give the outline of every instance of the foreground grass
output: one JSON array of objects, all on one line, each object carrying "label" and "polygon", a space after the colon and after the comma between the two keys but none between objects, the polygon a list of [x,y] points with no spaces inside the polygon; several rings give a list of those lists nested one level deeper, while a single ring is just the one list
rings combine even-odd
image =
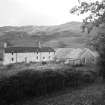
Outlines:
[{"label": "foreground grass", "polygon": [[[32,70],[32,65],[26,65],[21,68],[19,69],[20,65],[19,67],[15,67],[18,65],[14,65],[9,67],[4,70],[0,70],[0,93],[0,104],[11,105],[11,103],[15,103],[21,101],[25,101],[29,99],[32,99],[33,97],[38,100],[41,99],[37,97],[42,97],[41,101],[34,101],[33,103],[36,105],[36,104],[41,105],[39,102],[45,103],[45,105],[49,105],[50,104],[42,101],[44,96],[46,99],[50,99],[49,98],[53,93],[54,97],[58,95],[58,96],[62,94],[73,92],[72,90],[77,90],[77,89],[82,87],[82,88],[86,85],[90,85],[93,83],[97,76],[95,72],[94,66],[92,67],[87,66],[81,67],[71,67],[63,65],[49,65],[51,64],[47,65],[41,66],[43,65],[35,66]],[[60,103],[56,103],[60,105],[62,102],[59,104]],[[30,104],[28,105],[31,105],[31,103],[29,102]],[[79,95],[81,94],[79,93],[78,93]],[[45,96],[49,95],[48,96],[48,97]],[[52,101],[55,102],[54,100]],[[19,105],[21,104],[20,102]],[[24,67],[24,69],[22,68]],[[61,100],[63,100],[62,98]],[[51,104],[53,104],[52,102]]]},{"label": "foreground grass", "polygon": [[22,72],[29,70],[27,71],[31,70],[29,71],[42,71],[42,72],[46,70],[50,70],[57,71],[57,70],[61,71],[66,69],[70,69],[70,71],[79,71],[83,72],[90,71],[97,72],[98,68],[98,66],[94,65],[88,65],[77,67],[73,67],[69,65],[59,64],[53,64],[41,65],[40,63],[38,64],[31,63],[29,64],[19,63],[21,64],[16,64],[5,66],[0,66],[0,78],[9,77],[14,75],[18,75],[16,74]]},{"label": "foreground grass", "polygon": [[25,102],[14,104],[15,105],[105,105],[105,84],[103,83],[95,83],[91,85],[83,88],[74,90],[68,89],[62,91],[57,93],[54,93],[51,97],[51,95],[49,96],[37,98],[32,99],[28,100]]},{"label": "foreground grass", "polygon": [[53,64],[41,65],[40,63],[36,64],[32,63],[29,64],[22,63],[18,64],[15,64],[11,65],[13,64],[5,66],[0,66],[0,77],[1,79],[5,77],[10,77],[14,75],[18,75],[16,74],[18,73],[26,71],[30,71],[28,70],[33,71],[42,71],[42,72],[46,70],[46,69],[49,70],[54,70],[52,71],[60,70],[69,69],[73,70],[73,67],[69,66],[70,65],[58,64]]}]

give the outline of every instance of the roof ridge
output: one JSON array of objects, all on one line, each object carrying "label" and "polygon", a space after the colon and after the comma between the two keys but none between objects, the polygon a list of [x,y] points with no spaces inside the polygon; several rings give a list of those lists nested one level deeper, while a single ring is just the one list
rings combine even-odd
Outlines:
[{"label": "roof ridge", "polygon": [[40,47],[42,48],[36,47],[7,47],[6,49],[5,47],[5,52],[8,53],[15,52],[19,53],[20,52],[48,52],[51,51],[49,52],[54,52],[56,51],[52,48],[48,47]]}]

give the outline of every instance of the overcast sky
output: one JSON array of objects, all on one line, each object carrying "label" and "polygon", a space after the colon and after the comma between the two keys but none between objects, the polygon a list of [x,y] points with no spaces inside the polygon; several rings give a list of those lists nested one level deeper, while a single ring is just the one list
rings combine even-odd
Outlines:
[{"label": "overcast sky", "polygon": [[0,0],[0,26],[11,25],[13,26],[20,25],[18,26],[23,25],[54,25],[61,24],[72,21],[82,21],[83,16],[81,16],[71,15],[69,12],[72,7],[77,4],[78,4],[78,0]]}]

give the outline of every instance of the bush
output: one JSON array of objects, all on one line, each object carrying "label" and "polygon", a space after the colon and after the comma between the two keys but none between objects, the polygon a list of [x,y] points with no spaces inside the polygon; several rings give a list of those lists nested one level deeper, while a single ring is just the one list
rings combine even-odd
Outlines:
[{"label": "bush", "polygon": [[38,71],[27,70],[19,73],[15,75],[8,78],[3,78],[0,82],[0,103],[4,105],[10,104],[8,103],[16,102],[16,101],[25,99],[31,97],[36,96],[36,97],[48,94],[59,91],[60,90],[65,88],[66,87],[71,87],[76,88],[82,84],[84,78],[82,77],[80,72],[72,72],[68,69],[69,70],[54,71],[50,70]]},{"label": "bush", "polygon": [[13,64],[9,64],[8,66],[7,64],[7,69],[9,69],[13,68],[14,65]]}]

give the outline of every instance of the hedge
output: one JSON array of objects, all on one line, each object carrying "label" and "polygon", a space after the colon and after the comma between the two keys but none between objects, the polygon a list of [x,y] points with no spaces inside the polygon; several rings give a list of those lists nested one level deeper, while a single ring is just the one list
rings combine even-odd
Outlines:
[{"label": "hedge", "polygon": [[44,95],[53,93],[68,87],[75,88],[79,87],[80,85],[85,83],[84,78],[81,74],[80,72],[71,72],[68,68],[68,70],[55,71],[51,70],[37,71],[27,70],[19,73],[13,76],[6,78],[2,78],[0,81],[0,105],[5,105],[16,102],[17,101],[23,100],[32,97],[37,97],[42,96]]}]

